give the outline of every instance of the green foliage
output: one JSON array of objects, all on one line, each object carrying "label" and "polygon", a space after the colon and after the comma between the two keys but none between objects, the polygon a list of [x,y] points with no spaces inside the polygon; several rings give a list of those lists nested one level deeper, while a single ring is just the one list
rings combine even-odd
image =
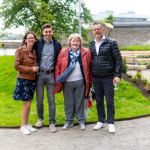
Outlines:
[{"label": "green foliage", "polygon": [[[53,25],[56,33],[56,32],[61,34],[63,32],[77,32],[78,30],[78,14],[76,11],[76,5],[78,2],[78,0],[32,0],[34,1],[28,0],[4,0],[2,5],[0,8],[1,11],[2,9],[2,15],[0,15],[4,17],[5,25],[5,27],[8,28],[12,26],[13,25],[17,27],[21,25],[22,26],[24,26],[29,30],[36,32],[39,36],[41,31],[41,26],[46,23],[49,23]],[[87,22],[92,21],[91,16],[89,11],[85,6],[84,4],[82,5],[83,9],[83,19]]]},{"label": "green foliage", "polygon": [[0,42],[0,48],[3,48],[4,44],[3,42]]},{"label": "green foliage", "polygon": [[150,63],[147,63],[149,64],[145,64],[147,65],[147,69],[150,69]]},{"label": "green foliage", "polygon": [[90,10],[87,9],[85,5],[85,3],[82,3],[83,14],[82,17],[84,21],[84,23],[89,23],[93,21],[92,16],[91,18]]},{"label": "green foliage", "polygon": [[127,66],[125,56],[123,59],[123,67],[122,72],[125,73],[128,71],[128,67]]},{"label": "green foliage", "polygon": [[146,85],[145,84],[145,89],[150,92],[150,83],[148,81]]},{"label": "green foliage", "polygon": [[102,20],[100,21],[103,23],[109,23],[113,25],[113,20],[114,22],[115,18],[111,13],[110,15]]},{"label": "green foliage", "polygon": [[143,78],[142,81],[144,85],[147,85],[149,83],[147,79],[145,78]]},{"label": "green foliage", "polygon": [[128,46],[124,46],[120,47],[120,50],[125,51],[149,51],[150,49],[150,45],[132,45]]},{"label": "green foliage", "polygon": [[143,76],[141,70],[139,70],[141,69],[137,70],[136,74],[132,77],[132,80],[135,82],[137,82],[141,80]]},{"label": "green foliage", "polygon": [[135,56],[138,58],[150,58],[150,55],[138,55],[140,56]]},{"label": "green foliage", "polygon": [[141,70],[137,70],[137,73],[135,74],[139,80],[141,80],[143,75],[142,74]]},{"label": "green foliage", "polygon": [[[13,100],[12,97],[16,82],[16,78],[17,74],[14,68],[14,57],[12,56],[0,56],[0,109],[0,126],[20,126],[21,122],[20,117],[21,119],[21,116],[22,102]],[[127,82],[122,79],[121,83],[118,86],[116,92],[115,90],[115,95],[116,119],[132,117],[140,115],[150,114],[150,101],[141,94],[141,92],[130,83]],[[62,124],[65,122],[64,109],[64,104],[63,97],[62,93],[56,95],[56,118],[57,124]],[[87,117],[87,122],[96,121],[97,121],[97,117],[96,104],[94,100],[93,105],[93,106],[90,110]],[[30,115],[30,122],[34,125],[37,119],[36,106],[36,102],[34,97],[32,104]],[[48,125],[48,115],[47,96],[45,91],[44,106],[44,117],[45,117],[44,121],[44,125]]]},{"label": "green foliage", "polygon": [[[5,31],[1,31],[0,34],[0,39],[6,39],[4,38],[8,36],[8,33]],[[0,43],[2,44],[4,43]],[[0,45],[2,46],[4,45]]]}]

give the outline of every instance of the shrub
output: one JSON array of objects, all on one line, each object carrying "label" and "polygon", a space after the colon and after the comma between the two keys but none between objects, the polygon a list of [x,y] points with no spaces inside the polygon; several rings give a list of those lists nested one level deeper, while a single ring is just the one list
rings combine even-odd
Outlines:
[{"label": "shrub", "polygon": [[138,58],[150,58],[150,55],[138,55],[140,56],[135,56]]},{"label": "shrub", "polygon": [[132,78],[133,81],[136,82],[142,79],[143,76],[141,70],[139,68],[136,73]]},{"label": "shrub", "polygon": [[123,59],[123,68],[122,72],[125,73],[128,71],[128,67],[127,66],[125,56]]},{"label": "shrub", "polygon": [[147,85],[148,81],[146,78],[143,78],[142,81],[145,86]]},{"label": "shrub", "polygon": [[2,42],[0,42],[0,48],[3,48],[4,47],[4,43]]},{"label": "shrub", "polygon": [[150,69],[150,63],[148,64],[146,64],[146,68],[149,69]]},{"label": "shrub", "polygon": [[146,90],[150,92],[150,83],[148,82],[145,87]]}]

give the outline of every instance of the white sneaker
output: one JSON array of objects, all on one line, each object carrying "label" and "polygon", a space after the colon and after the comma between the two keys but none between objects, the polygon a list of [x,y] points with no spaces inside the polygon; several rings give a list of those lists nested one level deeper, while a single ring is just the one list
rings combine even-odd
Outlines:
[{"label": "white sneaker", "polygon": [[97,130],[103,128],[105,126],[104,123],[100,122],[96,122],[98,123],[93,127],[93,130]]},{"label": "white sneaker", "polygon": [[108,131],[111,133],[115,133],[116,132],[114,124],[108,124]]},{"label": "white sneaker", "polygon": [[23,134],[28,135],[32,134],[31,133],[27,127],[28,126],[24,125],[22,126],[21,126],[20,130]]},{"label": "white sneaker", "polygon": [[39,119],[38,120],[35,125],[35,127],[40,128],[43,126],[43,120]]},{"label": "white sneaker", "polygon": [[65,130],[74,126],[74,123],[70,123],[69,125],[69,123],[65,123],[62,129]]},{"label": "white sneaker", "polygon": [[83,123],[79,123],[79,126],[81,130],[85,130],[85,124]]},{"label": "white sneaker", "polygon": [[27,127],[30,132],[37,132],[37,130],[36,129],[31,126],[33,125],[28,124]]},{"label": "white sneaker", "polygon": [[51,123],[49,126],[51,132],[53,133],[57,132],[57,128],[56,128],[55,124]]}]

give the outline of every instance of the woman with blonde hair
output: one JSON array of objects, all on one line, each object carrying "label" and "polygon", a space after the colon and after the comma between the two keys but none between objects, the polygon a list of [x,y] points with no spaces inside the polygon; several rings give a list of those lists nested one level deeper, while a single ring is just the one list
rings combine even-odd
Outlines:
[{"label": "woman with blonde hair", "polygon": [[89,49],[86,49],[82,47],[82,40],[81,36],[77,33],[76,33],[69,35],[68,42],[68,48],[62,49],[58,57],[56,65],[55,73],[56,81],[56,85],[55,92],[59,92],[63,89],[64,101],[64,107],[66,119],[66,123],[64,124],[63,129],[68,129],[68,128],[73,126],[74,124],[74,118],[75,114],[78,120],[80,129],[83,130],[85,129],[85,125],[84,104],[84,99],[88,97],[91,85],[91,71],[90,73],[91,58]]}]

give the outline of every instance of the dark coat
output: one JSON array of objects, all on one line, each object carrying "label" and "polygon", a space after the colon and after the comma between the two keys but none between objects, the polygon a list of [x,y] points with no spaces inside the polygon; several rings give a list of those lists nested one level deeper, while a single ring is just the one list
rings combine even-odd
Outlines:
[{"label": "dark coat", "polygon": [[[39,66],[40,66],[42,54],[43,49],[44,45],[44,39],[42,38],[40,39],[36,42],[35,46],[37,57],[37,62]],[[52,38],[54,46],[54,66],[55,66],[57,58],[59,53],[62,48],[60,43],[58,42],[56,42],[58,41],[54,39],[54,38]]]},{"label": "dark coat", "polygon": [[92,77],[99,77],[112,76],[121,78],[122,70],[122,58],[116,41],[109,38],[105,38],[104,42],[100,45],[99,52],[97,56],[95,45],[95,41],[93,41],[89,47],[89,48],[91,52],[92,62],[91,67],[92,73]]}]

